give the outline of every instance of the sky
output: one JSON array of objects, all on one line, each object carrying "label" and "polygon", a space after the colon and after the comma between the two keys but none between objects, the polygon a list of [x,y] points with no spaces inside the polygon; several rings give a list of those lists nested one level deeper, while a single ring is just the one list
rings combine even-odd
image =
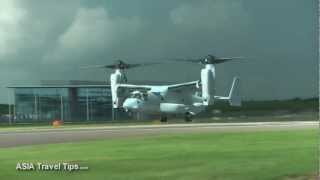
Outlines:
[{"label": "sky", "polygon": [[163,1],[137,0],[133,1],[115,0],[71,0],[65,1],[39,0],[0,0],[0,103],[6,103],[8,91],[5,86],[9,84],[39,84],[41,80],[85,80],[104,81],[109,78],[110,71],[91,69],[80,69],[79,67],[87,65],[100,65],[113,63],[116,59],[122,59],[129,63],[146,62],[167,62],[161,65],[129,70],[128,75],[129,80],[148,80],[174,82],[181,82],[199,80],[201,66],[197,64],[168,64],[168,59],[179,58],[199,58],[211,54],[224,57],[235,56],[245,57],[244,59],[217,65],[217,95],[225,95],[230,87],[233,76],[239,76],[241,80],[241,91],[244,98],[252,100],[271,99],[305,98],[318,96],[318,27],[317,0],[266,0],[262,1],[250,0],[173,0]]}]

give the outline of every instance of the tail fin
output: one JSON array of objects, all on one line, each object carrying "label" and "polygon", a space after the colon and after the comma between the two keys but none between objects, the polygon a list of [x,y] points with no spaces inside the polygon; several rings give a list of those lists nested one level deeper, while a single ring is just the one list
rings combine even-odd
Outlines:
[{"label": "tail fin", "polygon": [[229,100],[230,105],[233,106],[241,106],[241,102],[240,87],[240,79],[238,77],[234,77],[233,81],[229,94],[228,98]]},{"label": "tail fin", "polygon": [[240,89],[239,91],[240,85],[240,79],[238,77],[234,77],[232,85],[228,96],[227,97],[221,96],[215,96],[215,99],[222,100],[228,100],[231,106],[241,106],[241,102]]}]

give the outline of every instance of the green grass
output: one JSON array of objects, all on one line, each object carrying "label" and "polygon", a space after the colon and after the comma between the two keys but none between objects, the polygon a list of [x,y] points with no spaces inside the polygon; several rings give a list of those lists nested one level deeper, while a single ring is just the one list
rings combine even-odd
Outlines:
[{"label": "green grass", "polygon": [[[314,176],[317,171],[317,133],[315,129],[306,129],[302,130],[265,131],[255,132],[229,132],[197,133],[162,135],[146,137],[133,137],[75,143],[53,144],[0,149],[0,179],[48,180],[53,179],[79,179],[119,179],[123,180],[130,179],[176,179],[187,180],[202,179],[228,179],[245,180],[282,179]],[[16,162],[76,162],[89,167],[89,171],[71,172],[49,172],[35,171],[21,172],[15,170]]]}]

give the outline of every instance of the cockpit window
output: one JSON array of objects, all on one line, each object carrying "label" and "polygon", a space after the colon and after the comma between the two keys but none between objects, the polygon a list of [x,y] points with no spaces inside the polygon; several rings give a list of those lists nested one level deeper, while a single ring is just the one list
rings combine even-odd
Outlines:
[{"label": "cockpit window", "polygon": [[133,98],[141,99],[142,97],[140,93],[135,93],[130,96]]},{"label": "cockpit window", "polygon": [[142,99],[143,100],[147,100],[148,99],[148,95],[146,93],[136,92],[132,92],[130,96],[131,98]]}]

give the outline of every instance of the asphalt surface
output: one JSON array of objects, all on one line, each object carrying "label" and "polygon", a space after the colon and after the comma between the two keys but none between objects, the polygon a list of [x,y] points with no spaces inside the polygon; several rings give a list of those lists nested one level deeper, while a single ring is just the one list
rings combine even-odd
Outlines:
[{"label": "asphalt surface", "polygon": [[243,123],[202,123],[180,124],[170,124],[152,125],[108,126],[85,127],[49,128],[40,128],[0,129],[0,148],[21,146],[25,145],[44,144],[59,143],[81,141],[89,140],[108,139],[125,137],[146,136],[165,134],[196,132],[210,132],[233,131],[258,131],[273,130],[292,129],[315,128],[319,128],[319,122],[315,121],[295,121],[289,122],[265,122]]}]

